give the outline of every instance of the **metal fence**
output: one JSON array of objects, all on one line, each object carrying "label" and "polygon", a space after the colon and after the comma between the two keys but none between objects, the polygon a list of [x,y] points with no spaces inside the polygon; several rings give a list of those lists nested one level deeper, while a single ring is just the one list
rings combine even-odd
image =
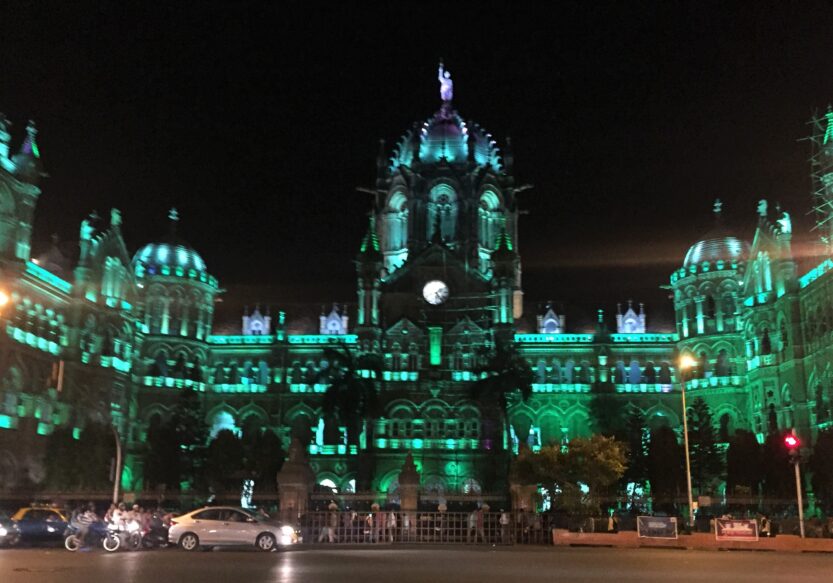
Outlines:
[{"label": "metal fence", "polygon": [[430,544],[550,544],[548,517],[544,515],[518,512],[412,512],[380,510],[368,512],[338,511],[309,512],[301,517],[299,525],[304,543],[367,544],[425,543]]}]

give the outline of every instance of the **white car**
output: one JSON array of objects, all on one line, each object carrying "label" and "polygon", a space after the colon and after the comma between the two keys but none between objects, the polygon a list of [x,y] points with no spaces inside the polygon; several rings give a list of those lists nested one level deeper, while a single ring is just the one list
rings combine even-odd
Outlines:
[{"label": "white car", "polygon": [[261,551],[271,551],[297,543],[299,539],[298,534],[293,527],[238,507],[204,507],[174,518],[168,533],[169,543],[178,545],[184,551],[195,551],[205,547],[236,545],[253,545]]}]

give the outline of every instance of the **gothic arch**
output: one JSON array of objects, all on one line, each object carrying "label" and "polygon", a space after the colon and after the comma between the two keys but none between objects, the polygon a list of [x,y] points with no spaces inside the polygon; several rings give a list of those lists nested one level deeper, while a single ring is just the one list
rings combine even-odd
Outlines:
[{"label": "gothic arch", "polygon": [[650,427],[651,425],[651,420],[655,417],[662,417],[668,420],[668,423],[672,428],[680,425],[680,417],[668,407],[661,404],[657,404],[645,410],[646,425]]}]

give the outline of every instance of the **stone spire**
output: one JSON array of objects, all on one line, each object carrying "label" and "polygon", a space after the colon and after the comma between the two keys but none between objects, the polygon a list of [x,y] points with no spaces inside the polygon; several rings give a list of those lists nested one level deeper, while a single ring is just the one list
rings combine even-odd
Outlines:
[{"label": "stone spire", "polygon": [[21,146],[20,152],[13,157],[14,169],[15,175],[25,181],[33,184],[38,182],[41,177],[45,176],[40,158],[40,153],[36,138],[38,132],[34,122],[30,120],[26,128],[26,136]]}]

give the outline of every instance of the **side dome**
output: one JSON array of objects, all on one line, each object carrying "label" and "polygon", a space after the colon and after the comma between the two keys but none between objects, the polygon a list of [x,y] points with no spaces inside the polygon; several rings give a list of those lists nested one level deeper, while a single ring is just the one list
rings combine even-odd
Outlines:
[{"label": "side dome", "polygon": [[686,268],[708,262],[713,265],[719,261],[731,263],[746,260],[751,246],[746,242],[734,236],[724,232],[714,232],[708,234],[689,248],[682,266]]},{"label": "side dome", "polygon": [[499,171],[503,170],[500,152],[493,137],[477,124],[465,122],[458,112],[445,103],[442,108],[420,126],[415,124],[414,128],[405,133],[399,141],[391,159],[390,172],[395,171],[400,166],[412,167],[415,162],[426,164],[434,164],[444,161],[449,164],[464,164],[471,160],[481,166],[491,166]]},{"label": "side dome", "polygon": [[159,242],[147,244],[135,254],[133,260],[134,269],[141,268],[148,275],[167,275],[171,274],[186,275],[191,271],[197,274],[207,274],[207,269],[205,263],[201,256],[191,247],[177,242]]}]

